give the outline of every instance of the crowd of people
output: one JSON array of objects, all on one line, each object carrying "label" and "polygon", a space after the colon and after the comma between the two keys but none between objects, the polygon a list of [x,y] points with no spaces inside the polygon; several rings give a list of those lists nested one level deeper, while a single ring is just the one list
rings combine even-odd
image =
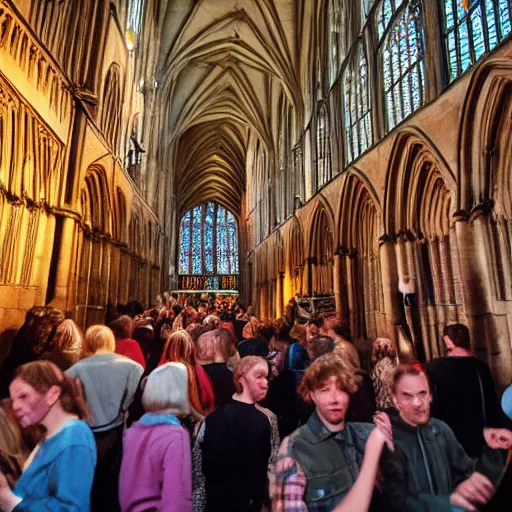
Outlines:
[{"label": "crowd of people", "polygon": [[48,306],[30,309],[0,370],[0,507],[1,511],[246,512],[362,511],[403,512],[503,511],[512,508],[512,431],[512,386],[499,398],[488,366],[473,356],[468,328],[461,324],[447,325],[442,336],[447,355],[426,363],[400,361],[392,339],[378,337],[371,345],[371,358],[352,343],[349,329],[331,312],[300,319],[291,308],[281,319],[259,319],[235,302],[202,298],[180,302],[178,295],[165,292],[149,310],[139,306],[110,310],[105,325],[91,325],[84,333],[64,313]]}]

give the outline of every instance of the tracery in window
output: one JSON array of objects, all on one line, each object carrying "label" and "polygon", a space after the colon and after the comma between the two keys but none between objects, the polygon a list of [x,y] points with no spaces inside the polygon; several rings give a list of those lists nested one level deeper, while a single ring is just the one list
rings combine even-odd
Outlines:
[{"label": "tracery in window", "polygon": [[459,0],[441,0],[444,6],[445,22],[445,41],[447,53],[449,80],[453,80],[495,47],[511,30],[511,0],[468,0],[468,10],[466,11]]},{"label": "tracery in window", "polygon": [[368,70],[365,49],[361,40],[356,47],[352,58],[344,73],[344,108],[348,163],[350,163],[366,150],[372,143],[372,128],[370,108],[370,99],[368,83]]},{"label": "tracery in window", "polygon": [[340,46],[341,16],[341,11],[340,0],[330,0],[327,15],[328,16],[327,23],[328,27],[327,31],[328,39],[328,57],[329,79],[329,85],[332,86],[336,80],[340,64]]},{"label": "tracery in window", "polygon": [[397,0],[383,0],[376,11],[379,39],[380,52],[383,63],[384,87],[388,131],[390,130],[422,105],[424,100],[425,79],[423,42],[422,10],[420,0],[411,0],[407,2],[401,2]]},{"label": "tracery in window", "polygon": [[369,14],[372,7],[374,3],[374,0],[362,0],[363,8],[362,10],[364,18],[366,19]]},{"label": "tracery in window", "polygon": [[317,125],[316,152],[317,160],[316,164],[317,176],[317,188],[319,188],[326,184],[331,178],[330,131],[329,118],[326,105],[322,103],[318,111],[317,118]]},{"label": "tracery in window", "polygon": [[179,269],[180,275],[193,275],[212,276],[205,281],[207,289],[214,289],[215,275],[235,275],[239,273],[238,238],[238,224],[234,214],[217,203],[209,202],[197,206],[187,212],[182,218],[180,226]]}]

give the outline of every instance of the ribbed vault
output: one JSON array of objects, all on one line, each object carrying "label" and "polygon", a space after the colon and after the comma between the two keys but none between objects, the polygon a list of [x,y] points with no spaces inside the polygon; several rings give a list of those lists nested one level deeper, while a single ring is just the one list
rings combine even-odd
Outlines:
[{"label": "ribbed vault", "polygon": [[179,0],[169,3],[163,24],[160,51],[161,84],[160,93],[162,100],[160,141],[162,164],[170,168],[172,175],[171,185],[180,214],[201,201],[216,200],[237,214],[241,213],[246,181],[245,170],[249,139],[255,137],[270,150],[273,146],[271,125],[272,91],[283,90],[298,115],[297,121],[301,122],[302,103],[296,61],[297,3],[292,0],[260,0],[228,1],[209,0],[195,1]]}]

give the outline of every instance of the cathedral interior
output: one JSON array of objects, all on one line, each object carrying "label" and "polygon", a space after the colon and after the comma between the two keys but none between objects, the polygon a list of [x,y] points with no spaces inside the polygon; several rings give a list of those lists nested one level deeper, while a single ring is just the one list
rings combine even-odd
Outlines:
[{"label": "cathedral interior", "polygon": [[235,293],[262,318],[281,316],[291,298],[331,298],[339,317],[349,324],[355,338],[391,337],[405,354],[415,342],[429,359],[442,353],[442,329],[449,322],[468,324],[475,354],[489,363],[501,388],[512,380],[512,1],[506,0],[0,0],[0,359],[31,306],[51,305],[66,311],[82,328],[104,320],[108,306],[136,300],[149,306],[161,290],[214,290]]}]

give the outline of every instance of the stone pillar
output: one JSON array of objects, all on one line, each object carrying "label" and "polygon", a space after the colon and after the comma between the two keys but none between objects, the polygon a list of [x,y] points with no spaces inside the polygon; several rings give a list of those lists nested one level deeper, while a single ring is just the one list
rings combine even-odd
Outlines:
[{"label": "stone pillar", "polygon": [[488,245],[489,241],[487,235],[490,218],[486,215],[480,214],[471,220],[464,216],[458,217],[455,226],[459,251],[464,310],[466,314],[471,334],[472,345],[476,356],[487,361],[495,377],[498,389],[502,389],[509,385],[512,377],[512,357],[509,327],[506,314],[498,315],[494,310],[496,299],[492,284],[493,279],[491,262],[489,262],[490,253]]},{"label": "stone pillar", "polygon": [[47,240],[53,240],[55,225],[55,217],[42,212],[39,219],[38,231],[35,244],[35,248],[32,267],[32,274],[30,282],[34,284],[37,288],[35,303],[37,305],[43,305],[45,301],[48,281],[48,271],[51,259],[51,251],[48,246]]},{"label": "stone pillar", "polygon": [[397,302],[398,284],[399,279],[397,263],[394,244],[391,240],[385,240],[380,246],[379,252],[382,280],[382,290],[383,296],[385,333],[381,333],[386,335],[396,343],[397,341],[397,334],[396,327],[401,315],[400,307]]},{"label": "stone pillar", "polygon": [[58,249],[58,257],[56,262],[57,268],[55,278],[55,290],[54,297],[49,304],[59,309],[65,310],[72,306],[73,298],[69,296],[69,284],[71,273],[71,263],[74,259],[72,256],[73,251],[76,251],[75,220],[68,217],[62,217],[62,229],[60,241],[60,246]]},{"label": "stone pillar", "polygon": [[341,257],[339,249],[334,255],[333,278],[333,287],[335,299],[336,311],[336,315],[339,320],[343,320],[343,309],[341,289]]},{"label": "stone pillar", "polygon": [[277,282],[276,290],[277,300],[276,315],[278,318],[284,315],[285,310],[284,305],[284,286],[285,272],[280,270]]}]

